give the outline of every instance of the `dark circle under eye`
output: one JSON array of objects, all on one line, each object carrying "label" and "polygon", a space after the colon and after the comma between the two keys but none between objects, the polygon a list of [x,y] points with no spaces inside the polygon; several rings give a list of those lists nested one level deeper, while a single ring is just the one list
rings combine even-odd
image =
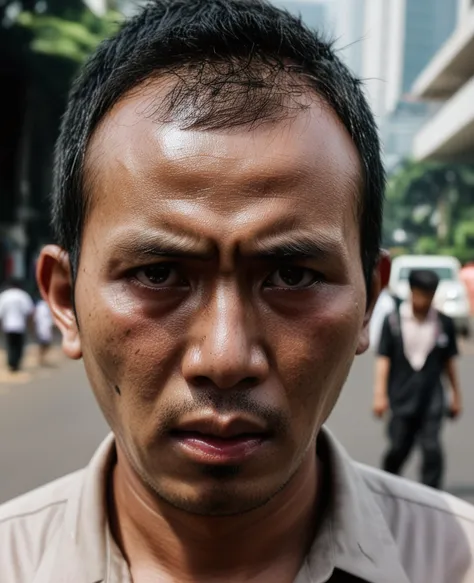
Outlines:
[{"label": "dark circle under eye", "polygon": [[304,268],[296,267],[287,267],[285,268],[279,268],[278,273],[279,277],[284,284],[291,286],[296,286],[302,283],[306,275],[307,277],[308,270]]}]

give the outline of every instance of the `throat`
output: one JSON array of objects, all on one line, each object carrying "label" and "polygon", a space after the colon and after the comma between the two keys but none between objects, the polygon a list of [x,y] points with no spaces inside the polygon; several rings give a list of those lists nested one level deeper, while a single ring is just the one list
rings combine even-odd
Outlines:
[{"label": "throat", "polygon": [[428,316],[428,313],[424,312],[419,312],[414,311],[413,315],[414,315],[415,320],[421,324],[422,323],[426,321]]},{"label": "throat", "polygon": [[263,507],[237,516],[217,517],[197,516],[172,507],[148,489],[130,469],[122,465],[124,458],[119,455],[109,486],[109,512],[112,535],[128,565],[134,583],[146,583],[150,581],[190,583],[207,583],[225,580],[230,583],[255,582],[293,583],[315,538],[317,525],[321,523],[326,502],[322,497],[325,493],[322,464],[318,463],[313,449],[288,484]]}]

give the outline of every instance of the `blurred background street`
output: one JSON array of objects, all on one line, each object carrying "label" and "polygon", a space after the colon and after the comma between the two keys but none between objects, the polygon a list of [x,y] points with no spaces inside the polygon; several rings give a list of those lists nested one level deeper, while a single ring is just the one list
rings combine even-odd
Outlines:
[{"label": "blurred background street", "polygon": [[[35,369],[33,354],[22,377],[17,377],[15,382],[0,378],[0,503],[86,465],[94,451],[108,430],[90,389],[81,363],[70,362],[55,354],[56,367],[44,370]],[[356,460],[377,466],[385,444],[383,423],[373,419],[371,412],[373,377],[373,356],[370,354],[357,358],[341,398],[329,422],[329,426]],[[448,466],[446,489],[474,502],[474,468],[472,448],[474,441],[474,391],[471,386],[474,375],[474,344],[468,344],[460,361],[461,380],[465,395],[465,415],[457,423],[446,423],[445,440]],[[416,478],[417,457],[413,456],[405,475]]]},{"label": "blurred background street", "polygon": [[[380,129],[388,175],[387,201],[384,220],[383,244],[394,256],[422,256],[417,265],[423,267],[426,255],[449,257],[454,261],[447,271],[438,260],[437,269],[445,288],[436,307],[461,321],[461,332],[467,335],[469,331],[464,325],[474,312],[474,58],[474,0],[274,0],[275,4],[300,15],[305,22],[331,38],[350,70],[365,82],[367,95]],[[0,116],[0,292],[10,278],[19,278],[35,301],[38,297],[33,270],[40,248],[52,240],[49,224],[53,150],[70,83],[82,63],[102,39],[115,30],[123,15],[132,13],[141,0],[0,0],[0,108],[4,115]],[[53,348],[50,367],[38,368],[35,342],[29,344],[22,370],[14,375],[6,371],[0,334],[0,502],[85,465],[107,430],[87,383],[81,363],[71,363],[62,358],[58,348]],[[383,425],[371,416],[374,356],[370,354],[356,360],[348,382],[329,424],[355,459],[377,466],[385,444]],[[460,366],[465,412],[459,423],[446,423],[447,489],[474,502],[474,340],[464,340]],[[408,268],[402,267],[393,275],[392,292],[407,292]],[[415,478],[417,458],[411,460],[406,474]]]}]

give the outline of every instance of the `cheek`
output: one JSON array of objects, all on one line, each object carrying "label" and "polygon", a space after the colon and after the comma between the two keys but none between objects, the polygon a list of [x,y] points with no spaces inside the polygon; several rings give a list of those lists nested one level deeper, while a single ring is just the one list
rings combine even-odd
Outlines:
[{"label": "cheek", "polygon": [[[135,425],[154,415],[157,397],[175,371],[181,352],[179,331],[184,324],[179,317],[156,319],[151,318],[140,308],[120,299],[116,293],[101,289],[82,293],[83,303],[78,296],[78,311],[84,363],[88,376],[97,398],[110,424],[115,426],[114,419],[119,415],[125,422]],[[94,297],[93,307],[88,309],[87,298]]]},{"label": "cheek", "polygon": [[309,306],[299,316],[274,332],[273,336],[277,339],[275,354],[279,375],[285,388],[294,416],[301,418],[315,415],[324,420],[332,409],[346,379],[355,356],[363,323],[364,314],[356,300],[356,295],[349,289],[340,288],[328,292],[320,296],[313,306]]}]

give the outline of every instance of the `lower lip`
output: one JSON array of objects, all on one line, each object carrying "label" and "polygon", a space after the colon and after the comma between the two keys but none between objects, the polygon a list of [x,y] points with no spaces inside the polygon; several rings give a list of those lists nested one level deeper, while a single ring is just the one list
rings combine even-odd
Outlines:
[{"label": "lower lip", "polygon": [[259,449],[265,444],[267,438],[260,436],[247,436],[225,439],[198,434],[186,433],[173,435],[174,439],[186,452],[190,456],[200,463],[223,464],[240,464],[255,453]]}]

